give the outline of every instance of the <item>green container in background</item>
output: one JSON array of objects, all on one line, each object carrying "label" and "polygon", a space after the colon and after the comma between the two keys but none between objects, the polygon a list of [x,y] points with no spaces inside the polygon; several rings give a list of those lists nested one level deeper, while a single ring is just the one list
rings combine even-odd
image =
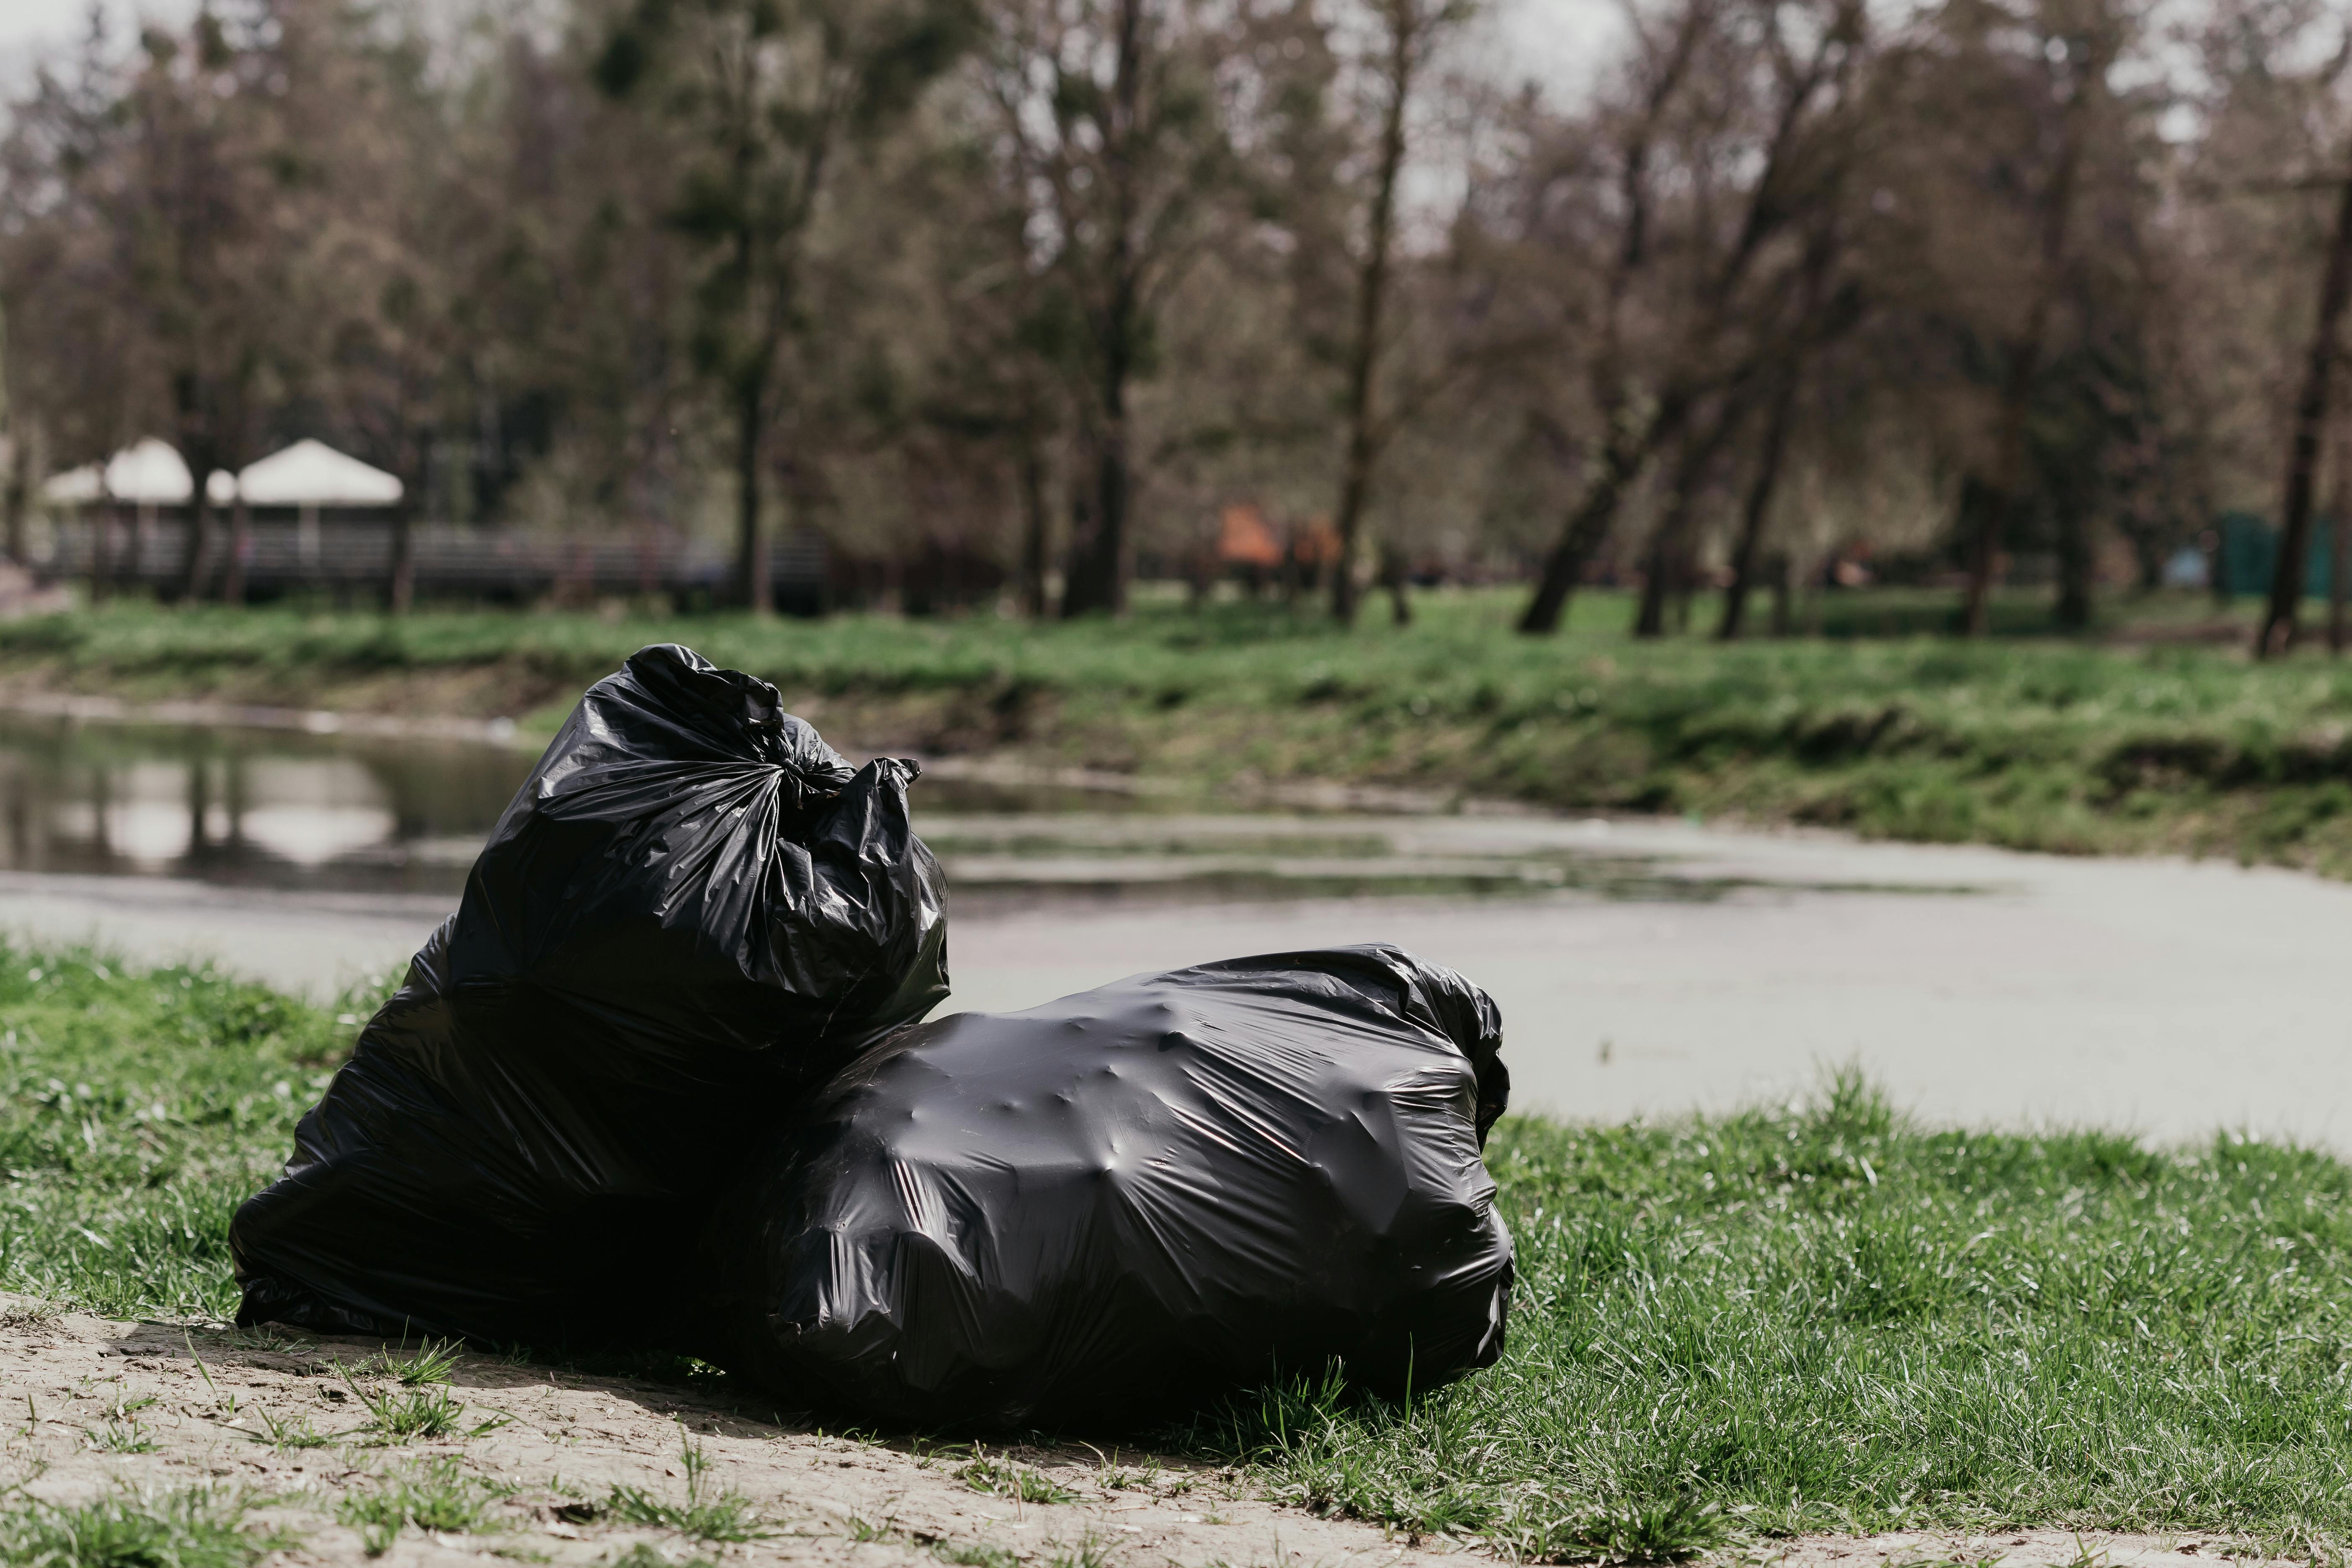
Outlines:
[{"label": "green container in background", "polygon": [[[2232,595],[2267,595],[2275,571],[2279,548],[2278,529],[2263,518],[2247,512],[2230,512],[2219,518],[2222,583]],[[2333,520],[2323,516],[2314,518],[2305,579],[2305,597],[2326,599],[2333,566]]]}]

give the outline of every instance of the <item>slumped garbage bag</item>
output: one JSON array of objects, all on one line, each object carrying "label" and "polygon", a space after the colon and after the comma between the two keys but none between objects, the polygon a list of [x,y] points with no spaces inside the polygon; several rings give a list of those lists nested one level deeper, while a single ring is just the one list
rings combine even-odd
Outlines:
[{"label": "slumped garbage bag", "polygon": [[239,1208],[230,1236],[246,1323],[278,1321],[339,1332],[424,1331],[588,1346],[658,1343],[678,1321],[682,1275],[729,1161],[882,1031],[921,1016],[947,992],[943,879],[908,817],[913,764],[883,759],[854,771],[764,683],[668,644],[645,648],[587,692],[502,817],[469,876],[459,910],[431,937],[299,1132],[284,1178]]},{"label": "slumped garbage bag", "polygon": [[793,1403],[920,1427],[1108,1423],[1129,1426],[1282,1371],[1315,1374],[1339,1356],[1355,1381],[1391,1394],[1436,1385],[1495,1361],[1503,1343],[1514,1254],[1480,1151],[1508,1095],[1496,1007],[1477,987],[1391,946],[1370,946],[1241,959],[1126,980],[1017,1014],[959,1014],[898,1031],[844,1071],[729,1194],[710,1233],[714,1358]]}]

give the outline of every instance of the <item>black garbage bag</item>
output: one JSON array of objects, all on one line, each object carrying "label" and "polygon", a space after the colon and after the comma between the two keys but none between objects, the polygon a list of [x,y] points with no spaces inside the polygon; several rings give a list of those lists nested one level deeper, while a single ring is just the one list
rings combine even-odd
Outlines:
[{"label": "black garbage bag", "polygon": [[959,1014],[897,1032],[845,1071],[725,1197],[708,1240],[714,1319],[706,1353],[794,1405],[925,1428],[1097,1424],[1129,1428],[1276,1373],[1318,1374],[1337,1357],[1354,1381],[1391,1394],[1441,1384],[1494,1361],[1502,1348],[1514,1254],[1480,1151],[1508,1095],[1496,1008],[1481,990],[1392,946],[1258,956],[1129,979],[1018,1014]]},{"label": "black garbage bag", "polygon": [[404,985],[367,1026],[320,1104],[302,1119],[284,1178],[240,1207],[230,1231],[244,1323],[277,1321],[328,1331],[438,1332],[594,1348],[658,1343],[677,1324],[683,1271],[728,1163],[883,1030],[919,1018],[947,994],[943,879],[908,818],[913,764],[883,759],[854,771],[764,683],[667,644],[646,648],[587,692],[500,820],[469,876],[459,909],[415,957]]}]

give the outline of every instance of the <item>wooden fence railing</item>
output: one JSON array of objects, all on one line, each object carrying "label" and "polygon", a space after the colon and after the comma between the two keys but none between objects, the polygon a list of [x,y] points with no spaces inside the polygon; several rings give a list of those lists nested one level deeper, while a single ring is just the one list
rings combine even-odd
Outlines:
[{"label": "wooden fence railing", "polygon": [[[413,576],[417,593],[532,599],[568,590],[583,594],[719,592],[728,586],[734,568],[731,552],[715,543],[659,535],[580,541],[508,530],[418,524],[412,531]],[[392,530],[389,522],[330,521],[315,523],[257,520],[247,532],[244,574],[248,591],[265,596],[304,588],[350,589],[382,584],[391,572]],[[47,578],[89,580],[100,558],[100,529],[112,529],[103,552],[109,584],[173,589],[184,582],[188,525],[177,517],[100,519],[88,515],[58,522],[52,548],[37,567]],[[798,532],[770,542],[771,578],[779,607],[815,609],[823,606],[830,556],[822,534]],[[209,578],[216,583],[227,557],[227,530],[217,525],[209,546]]]}]

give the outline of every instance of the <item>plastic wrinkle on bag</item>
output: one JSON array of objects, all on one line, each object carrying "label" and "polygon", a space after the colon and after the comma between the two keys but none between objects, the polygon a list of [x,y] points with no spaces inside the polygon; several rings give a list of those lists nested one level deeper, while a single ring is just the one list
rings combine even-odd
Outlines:
[{"label": "plastic wrinkle on bag", "polygon": [[1492,1363],[1502,1349],[1514,1254],[1480,1151],[1508,1095],[1495,1004],[1461,977],[1387,945],[1254,957],[1129,979],[1021,1013],[955,1015],[896,1032],[842,1074],[728,1195],[709,1236],[714,1314],[707,1354],[793,1403],[915,1427],[1137,1425],[1277,1373],[1318,1375],[1336,1356],[1354,1381],[1391,1395],[1435,1385]]},{"label": "plastic wrinkle on bag", "polygon": [[230,1232],[245,1323],[278,1321],[329,1331],[431,1331],[548,1344],[644,1345],[675,1339],[693,1246],[730,1161],[883,1031],[923,1016],[946,994],[944,885],[937,863],[911,830],[906,794],[916,766],[883,758],[854,771],[764,683],[665,644],[646,648],[586,693],[500,820],[468,878],[460,907],[415,957],[403,987],[368,1024],[320,1103],[302,1119],[285,1177],[239,1208]]}]

